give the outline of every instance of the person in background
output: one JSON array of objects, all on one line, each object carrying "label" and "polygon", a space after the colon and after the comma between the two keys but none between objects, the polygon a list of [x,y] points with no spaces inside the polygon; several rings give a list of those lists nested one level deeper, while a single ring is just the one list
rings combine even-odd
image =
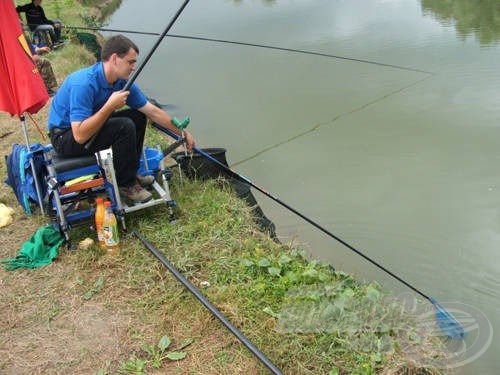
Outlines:
[{"label": "person in background", "polygon": [[61,22],[58,20],[53,21],[48,19],[47,18],[41,4],[42,0],[32,0],[31,3],[15,7],[18,14],[25,13],[27,24],[33,35],[42,34],[48,32],[51,40],[47,42],[51,45],[60,45],[61,26]]},{"label": "person in background", "polygon": [[50,52],[49,47],[45,47],[37,48],[32,45],[31,52],[32,50],[32,57],[41,75],[45,85],[48,93],[50,97],[53,97],[56,93],[58,89],[58,85],[50,60],[47,59],[40,56],[41,53],[46,53]]},{"label": "person in background", "polygon": [[34,34],[33,39],[33,45],[37,48],[42,48],[47,46],[45,42],[41,39],[39,34]]},{"label": "person in background", "polygon": [[32,57],[43,80],[46,87],[48,93],[50,97],[53,97],[57,91],[58,85],[57,80],[52,67],[50,60],[39,55],[47,54],[51,52],[50,47],[46,46],[38,46],[34,44],[29,36],[29,31],[27,27],[21,22],[21,26],[23,30],[23,33],[30,50]]},{"label": "person in background", "polygon": [[[120,195],[126,200],[133,203],[143,203],[152,199],[152,194],[144,188],[154,183],[154,176],[138,176],[139,162],[142,152],[148,118],[155,123],[168,129],[179,135],[181,131],[173,125],[170,115],[151,103],[136,84],[131,84],[128,91],[123,90],[129,77],[136,68],[139,49],[131,40],[121,34],[108,39],[104,44],[101,51],[101,60],[92,66],[81,69],[69,75],[63,82],[51,103],[48,119],[48,127],[52,145],[57,153],[63,157],[75,157],[94,154],[98,151],[111,147],[113,152],[113,162]],[[191,150],[196,142],[188,131],[184,131],[187,149]],[[124,105],[129,107],[123,110]]]}]

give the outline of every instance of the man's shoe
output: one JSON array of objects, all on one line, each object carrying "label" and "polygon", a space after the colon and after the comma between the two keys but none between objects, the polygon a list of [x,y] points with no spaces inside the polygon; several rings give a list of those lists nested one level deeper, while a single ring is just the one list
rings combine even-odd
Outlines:
[{"label": "man's shoe", "polygon": [[137,181],[140,185],[142,187],[148,187],[152,185],[155,181],[155,180],[154,176],[150,175],[140,176],[142,175],[137,174],[136,177]]},{"label": "man's shoe", "polygon": [[126,199],[134,203],[143,203],[147,202],[153,198],[152,194],[146,190],[141,187],[138,183],[137,183],[132,186],[128,187],[119,187],[119,191],[121,196]]},{"label": "man's shoe", "polygon": [[65,43],[65,41],[59,40],[61,41],[54,42],[52,46],[52,49],[58,49],[58,48],[63,46]]}]

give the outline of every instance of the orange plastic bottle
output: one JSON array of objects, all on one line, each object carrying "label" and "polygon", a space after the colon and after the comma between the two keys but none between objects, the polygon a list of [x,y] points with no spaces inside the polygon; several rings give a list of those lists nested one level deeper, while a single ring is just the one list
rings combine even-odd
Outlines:
[{"label": "orange plastic bottle", "polygon": [[106,247],[103,235],[102,228],[104,217],[105,211],[104,202],[103,198],[99,197],[98,196],[95,200],[97,205],[96,207],[95,216],[95,227],[99,244],[100,249],[104,250],[107,248]]},{"label": "orange plastic bottle", "polygon": [[119,236],[117,222],[116,217],[113,212],[110,201],[105,201],[104,204],[105,210],[102,228],[107,253],[114,255],[118,254],[120,250],[119,245]]}]

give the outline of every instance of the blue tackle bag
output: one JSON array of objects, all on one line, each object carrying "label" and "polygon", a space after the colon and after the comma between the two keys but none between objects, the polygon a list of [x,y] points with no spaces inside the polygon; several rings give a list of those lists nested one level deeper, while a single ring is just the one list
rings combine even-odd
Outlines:
[{"label": "blue tackle bag", "polygon": [[[14,144],[12,148],[12,153],[5,157],[7,172],[7,178],[5,181],[13,190],[18,201],[28,215],[32,214],[31,207],[32,203],[41,204],[36,189],[36,184],[35,179],[37,179],[42,201],[47,191],[46,184],[44,178],[44,147],[40,144],[31,144],[29,150],[26,145]],[[35,172],[34,175],[31,165],[31,159],[33,159]]]}]

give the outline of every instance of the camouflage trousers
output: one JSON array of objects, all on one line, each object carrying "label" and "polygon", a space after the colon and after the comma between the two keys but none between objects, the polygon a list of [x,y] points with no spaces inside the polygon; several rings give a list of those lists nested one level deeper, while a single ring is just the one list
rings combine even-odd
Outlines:
[{"label": "camouflage trousers", "polygon": [[45,58],[39,57],[36,62],[37,67],[42,77],[46,87],[48,91],[51,90],[56,91],[58,87],[57,81],[50,62],[49,60]]}]

